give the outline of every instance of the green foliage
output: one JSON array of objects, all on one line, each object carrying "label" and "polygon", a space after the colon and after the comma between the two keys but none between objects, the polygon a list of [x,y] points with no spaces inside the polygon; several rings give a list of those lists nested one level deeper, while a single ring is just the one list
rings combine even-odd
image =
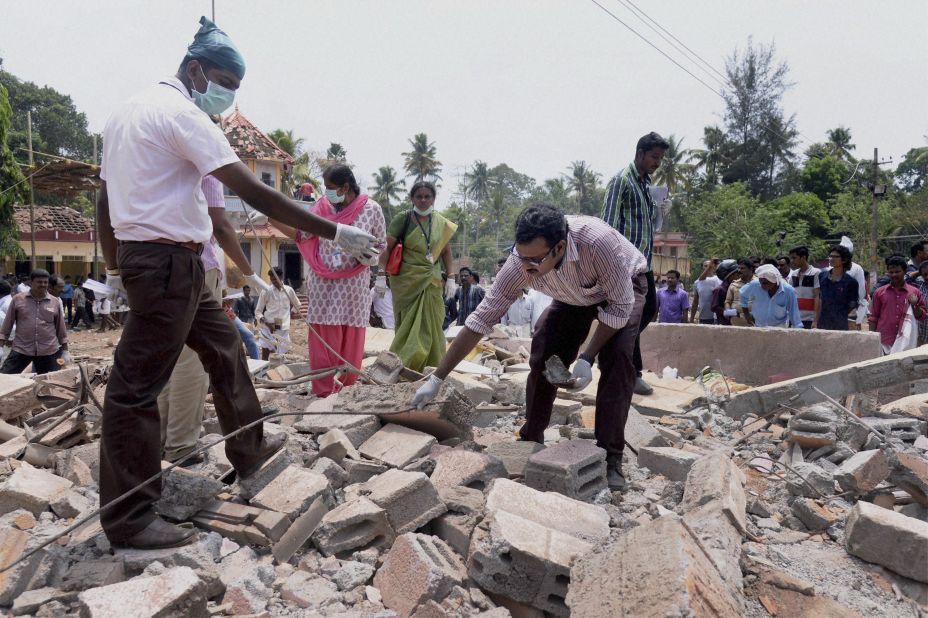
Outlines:
[{"label": "green foliage", "polygon": [[325,157],[328,161],[344,163],[347,159],[347,151],[338,143],[330,143],[325,155]]},{"label": "green foliage", "polygon": [[416,181],[425,180],[436,181],[441,180],[441,163],[437,158],[437,150],[434,142],[429,142],[426,133],[419,133],[409,140],[411,150],[401,154],[405,157],[404,168],[409,176],[413,176]]},{"label": "green foliage", "polygon": [[10,149],[9,145],[12,110],[9,102],[6,88],[0,83],[0,255],[7,256],[19,257],[23,254],[18,243],[19,233],[13,217],[15,203],[27,200],[28,196],[27,185],[24,177]]},{"label": "green foliage", "polygon": [[[872,197],[868,190],[861,188],[854,189],[837,195],[831,206],[831,213],[834,231],[838,234],[844,234],[853,239],[855,246],[854,253],[856,262],[869,267],[873,247],[870,242],[870,236],[872,216]],[[878,204],[878,235],[883,238],[896,232],[898,209],[893,200],[883,199]],[[878,247],[877,255],[884,255],[885,247]]]},{"label": "green foliage", "polygon": [[842,184],[850,174],[846,164],[833,155],[825,155],[807,160],[801,172],[801,184],[803,191],[815,194],[823,201],[829,201],[842,190]]},{"label": "green foliage", "polygon": [[486,283],[488,278],[493,273],[496,262],[503,253],[491,237],[484,236],[468,248],[468,252],[471,259],[471,268],[480,273],[482,285]]},{"label": "green foliage", "polygon": [[397,176],[396,170],[390,166],[381,166],[377,173],[372,174],[375,183],[367,188],[372,192],[371,197],[382,206],[387,222],[391,220],[394,214],[401,211],[394,208],[394,203],[402,201],[405,196],[405,181]]},{"label": "green foliage", "polygon": [[900,187],[907,192],[917,192],[928,185],[928,147],[911,148],[905,155],[902,162],[897,168],[895,172],[896,179]]},{"label": "green foliage", "polygon": [[565,178],[568,187],[573,194],[573,207],[568,211],[577,214],[596,216],[600,214],[602,206],[602,199],[598,199],[597,190],[600,185],[600,174],[592,170],[585,161],[572,161],[568,169],[568,173]]}]

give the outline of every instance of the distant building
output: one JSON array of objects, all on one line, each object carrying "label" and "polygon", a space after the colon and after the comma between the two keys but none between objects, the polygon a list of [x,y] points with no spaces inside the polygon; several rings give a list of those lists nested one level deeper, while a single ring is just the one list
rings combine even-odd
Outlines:
[{"label": "distant building", "polygon": [[[35,205],[36,267],[59,275],[85,276],[92,271],[94,252],[94,227],[92,219],[67,206],[43,206]],[[19,232],[19,242],[24,254],[24,259],[14,260],[10,257],[3,258],[3,272],[14,272],[18,274],[27,274],[30,270],[31,237],[30,232],[30,206],[14,206],[14,219]],[[104,269],[102,253],[98,247],[98,260],[100,271]]]},{"label": "distant building", "polygon": [[658,280],[665,275],[668,270],[676,270],[680,272],[683,278],[688,278],[690,271],[691,265],[688,253],[688,242],[684,233],[680,232],[658,232],[654,234],[652,256],[652,268]]}]

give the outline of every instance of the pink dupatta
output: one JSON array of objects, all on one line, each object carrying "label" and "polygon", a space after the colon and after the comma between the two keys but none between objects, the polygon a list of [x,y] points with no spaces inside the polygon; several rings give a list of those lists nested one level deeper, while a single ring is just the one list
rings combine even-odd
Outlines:
[{"label": "pink dupatta", "polygon": [[[359,262],[356,266],[340,270],[332,270],[324,262],[319,253],[320,238],[314,235],[309,237],[298,235],[296,242],[297,248],[310,267],[318,276],[328,279],[343,279],[355,276],[369,267]],[[341,211],[336,211],[328,200],[324,196],[316,201],[310,212],[333,222],[352,225],[368,201],[368,195],[361,194],[354,201]]]}]

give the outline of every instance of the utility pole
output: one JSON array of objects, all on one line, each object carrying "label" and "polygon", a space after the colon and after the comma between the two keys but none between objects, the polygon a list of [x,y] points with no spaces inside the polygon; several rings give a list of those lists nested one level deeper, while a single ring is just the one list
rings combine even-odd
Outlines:
[{"label": "utility pole", "polygon": [[[94,256],[91,271],[93,274],[95,279],[99,279],[98,268],[98,236],[97,213],[97,191],[95,187],[93,191],[93,224],[94,246]],[[98,148],[97,135],[93,134],[93,164],[98,165]]]},{"label": "utility pole", "polygon": [[878,155],[878,148],[874,147],[871,187],[872,198],[871,217],[871,226],[870,237],[871,253],[870,286],[874,285],[876,281],[878,271],[880,266],[878,253],[879,231],[879,217],[878,204],[879,198],[886,193],[886,186],[879,183],[879,166],[892,163],[892,159],[880,161]]},{"label": "utility pole", "polygon": [[34,167],[34,162],[32,138],[32,130],[31,111],[27,111],[27,136],[30,192],[30,234],[31,244],[30,271],[36,270],[36,250],[34,196],[34,185],[33,181]]}]

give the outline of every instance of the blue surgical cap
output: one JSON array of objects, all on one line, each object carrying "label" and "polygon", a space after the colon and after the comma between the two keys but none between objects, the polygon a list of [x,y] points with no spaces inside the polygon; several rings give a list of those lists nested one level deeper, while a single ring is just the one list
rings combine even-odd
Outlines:
[{"label": "blue surgical cap", "polygon": [[202,58],[212,62],[221,68],[233,72],[241,81],[245,73],[245,62],[241,54],[228,35],[203,15],[200,20],[201,27],[196,34],[193,41],[187,49],[187,55],[194,58]]}]

